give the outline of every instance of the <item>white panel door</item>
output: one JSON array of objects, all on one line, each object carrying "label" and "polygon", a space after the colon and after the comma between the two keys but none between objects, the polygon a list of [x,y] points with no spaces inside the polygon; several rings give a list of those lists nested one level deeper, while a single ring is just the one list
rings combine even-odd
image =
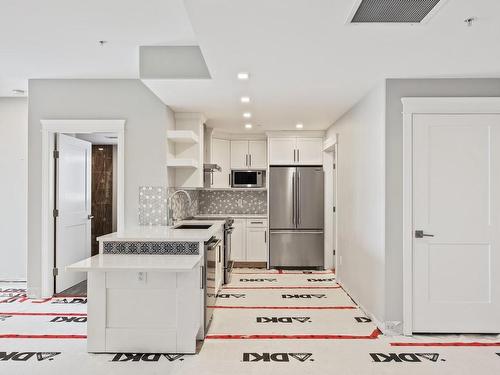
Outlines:
[{"label": "white panel door", "polygon": [[264,140],[255,140],[253,141],[249,141],[248,144],[249,153],[250,157],[250,161],[249,165],[251,169],[267,169],[267,142]]},{"label": "white panel door", "polygon": [[247,255],[247,261],[267,262],[267,228],[247,227],[246,241]]},{"label": "white panel door", "polygon": [[248,141],[246,140],[243,141],[239,140],[231,140],[231,169],[247,169],[248,165]]},{"label": "white panel door", "polygon": [[228,188],[230,185],[230,176],[231,172],[230,157],[230,141],[228,140],[213,138],[212,141],[212,163],[217,164],[223,169],[220,172],[216,171],[213,172],[213,185],[210,187],[217,188]]},{"label": "white panel door", "polygon": [[303,165],[323,165],[323,138],[297,138],[296,143],[298,164]]},{"label": "white panel door", "polygon": [[231,235],[231,260],[236,261],[246,261],[246,219],[235,219],[233,225],[234,229]]},{"label": "white panel door", "polygon": [[57,161],[56,206],[58,213],[56,220],[56,243],[55,262],[58,272],[56,279],[56,294],[86,279],[86,273],[66,272],[66,266],[91,256],[91,222],[89,217],[91,210],[91,143],[58,133],[57,147],[59,151],[59,157]]},{"label": "white panel door", "polygon": [[[413,125],[413,204],[414,216],[413,265],[413,332],[478,333],[500,333],[500,148],[500,115],[415,115]],[[434,237],[421,237],[414,231],[421,231]]]},{"label": "white panel door", "polygon": [[269,165],[286,165],[295,164],[295,155],[296,139],[291,137],[292,138],[269,138]]}]

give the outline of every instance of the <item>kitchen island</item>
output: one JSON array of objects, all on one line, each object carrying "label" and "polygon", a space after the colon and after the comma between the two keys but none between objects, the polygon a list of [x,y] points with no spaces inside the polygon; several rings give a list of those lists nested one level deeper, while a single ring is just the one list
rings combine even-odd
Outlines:
[{"label": "kitchen island", "polygon": [[[136,227],[121,233],[113,233],[99,238],[100,246],[99,254],[68,266],[69,271],[88,273],[88,301],[87,346],[89,352],[195,353],[196,349],[196,338],[203,338],[205,325],[204,320],[207,269],[204,248],[204,244],[212,238],[221,237],[224,221],[212,221],[206,229],[175,229],[184,223],[171,227]],[[194,220],[184,224],[197,224]]]}]

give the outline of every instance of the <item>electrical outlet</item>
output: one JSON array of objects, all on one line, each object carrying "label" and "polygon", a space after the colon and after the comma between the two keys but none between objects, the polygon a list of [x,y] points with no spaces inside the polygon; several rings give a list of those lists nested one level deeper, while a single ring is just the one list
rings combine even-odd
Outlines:
[{"label": "electrical outlet", "polygon": [[147,277],[147,273],[145,272],[138,272],[138,281],[143,282],[141,283],[146,283]]}]

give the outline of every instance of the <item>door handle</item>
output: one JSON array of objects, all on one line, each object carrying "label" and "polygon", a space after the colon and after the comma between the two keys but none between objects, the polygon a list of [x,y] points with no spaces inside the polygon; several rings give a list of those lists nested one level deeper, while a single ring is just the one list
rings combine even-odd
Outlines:
[{"label": "door handle", "polygon": [[88,214],[87,219],[90,220],[94,219],[94,215],[89,215]]},{"label": "door handle", "polygon": [[421,230],[415,230],[415,238],[433,237],[435,236],[432,234],[427,234],[423,232],[425,231]]},{"label": "door handle", "polygon": [[300,212],[300,176],[300,170],[297,174],[297,209],[296,207],[297,215],[297,224],[299,224],[301,223]]},{"label": "door handle", "polygon": [[[292,175],[292,224],[295,224],[295,172],[293,172]],[[294,156],[295,158],[295,154],[294,152]]]}]

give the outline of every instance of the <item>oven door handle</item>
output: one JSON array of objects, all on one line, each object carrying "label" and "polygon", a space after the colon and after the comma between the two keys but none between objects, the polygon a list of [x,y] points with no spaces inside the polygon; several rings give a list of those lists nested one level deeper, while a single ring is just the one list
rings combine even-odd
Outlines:
[{"label": "oven door handle", "polygon": [[214,241],[209,244],[208,243],[207,250],[211,251],[215,249],[221,242],[221,239],[219,239]]}]

